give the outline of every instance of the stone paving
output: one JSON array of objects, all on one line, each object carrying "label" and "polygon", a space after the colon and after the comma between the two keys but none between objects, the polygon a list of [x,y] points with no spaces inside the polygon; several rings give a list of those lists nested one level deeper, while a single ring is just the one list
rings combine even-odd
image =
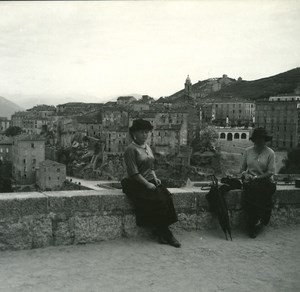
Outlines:
[{"label": "stone paving", "polygon": [[221,231],[190,232],[182,231],[175,234],[182,243],[182,248],[178,249],[165,245],[161,245],[152,239],[141,237],[133,239],[121,239],[93,244],[69,246],[52,247],[41,249],[18,251],[6,251],[0,253],[0,291],[93,291],[231,291],[299,291],[300,283],[300,225],[279,229],[268,229],[255,239],[249,239],[245,234],[235,231],[233,242],[225,241]]}]

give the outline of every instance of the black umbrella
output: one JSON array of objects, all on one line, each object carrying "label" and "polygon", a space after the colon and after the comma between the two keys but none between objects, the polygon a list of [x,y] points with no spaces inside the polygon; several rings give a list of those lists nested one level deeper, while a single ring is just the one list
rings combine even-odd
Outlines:
[{"label": "black umbrella", "polygon": [[232,242],[232,240],[230,222],[228,213],[228,209],[226,201],[224,197],[224,194],[231,188],[227,185],[223,185],[219,187],[218,182],[218,180],[213,174],[212,179],[212,184],[211,184],[209,193],[206,196],[207,201],[209,202],[210,210],[210,211],[215,213],[217,214],[219,223],[225,235],[226,239],[227,241],[228,239],[227,232]]}]

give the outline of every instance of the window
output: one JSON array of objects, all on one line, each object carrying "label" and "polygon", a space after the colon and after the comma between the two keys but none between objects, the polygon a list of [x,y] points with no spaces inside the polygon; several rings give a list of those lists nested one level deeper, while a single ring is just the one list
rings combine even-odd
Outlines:
[{"label": "window", "polygon": [[51,179],[51,177],[49,177],[49,182]]},{"label": "window", "polygon": [[57,168],[57,172],[60,172],[60,168]]},{"label": "window", "polygon": [[227,141],[232,141],[232,135],[233,137],[232,133],[228,133],[227,136]]},{"label": "window", "polygon": [[226,136],[225,133],[221,133],[220,135],[220,139],[225,139]]},{"label": "window", "polygon": [[246,139],[247,136],[246,133],[242,133],[241,135],[241,139]]},{"label": "window", "polygon": [[31,143],[31,148],[33,148],[34,150],[35,147],[34,143]]},{"label": "window", "polygon": [[6,153],[10,152],[9,151],[8,147],[7,149],[6,147]]},{"label": "window", "polygon": [[240,136],[239,133],[235,133],[234,135],[234,139],[239,139]]}]

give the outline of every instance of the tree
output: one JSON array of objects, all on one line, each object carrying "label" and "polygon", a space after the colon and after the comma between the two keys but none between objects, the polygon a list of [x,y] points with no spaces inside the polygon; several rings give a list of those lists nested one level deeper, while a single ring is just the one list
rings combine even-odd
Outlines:
[{"label": "tree", "polygon": [[197,151],[201,152],[214,150],[214,142],[215,144],[217,137],[218,139],[218,134],[213,127],[207,127],[199,131],[197,130],[195,139],[192,141],[191,145],[193,149],[194,152],[198,152]]},{"label": "tree", "polygon": [[94,148],[94,153],[95,155],[99,154],[100,150],[100,148],[99,143],[95,143]]},{"label": "tree", "polygon": [[14,126],[10,126],[4,133],[5,135],[9,137],[10,136],[14,136],[18,135],[22,133],[22,129],[20,127]]},{"label": "tree", "polygon": [[284,161],[285,165],[284,167],[280,169],[279,173],[286,174],[300,174],[300,148],[298,148],[290,151],[287,156],[287,159]]}]

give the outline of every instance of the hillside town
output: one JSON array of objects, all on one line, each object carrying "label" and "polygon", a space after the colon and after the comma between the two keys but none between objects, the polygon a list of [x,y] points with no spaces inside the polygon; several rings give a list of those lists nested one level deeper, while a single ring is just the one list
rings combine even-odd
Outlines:
[{"label": "hillside town", "polygon": [[253,99],[220,93],[231,86],[238,86],[243,82],[242,78],[234,79],[224,74],[221,78],[213,78],[193,84],[189,75],[185,79],[183,89],[169,96],[156,99],[144,94],[139,100],[133,96],[120,96],[114,101],[99,103],[72,102],[56,105],[37,105],[25,111],[17,111],[10,118],[4,117],[0,118],[0,150],[1,172],[18,189],[31,188],[43,190],[60,190],[65,183],[67,176],[87,180],[104,180],[119,181],[127,174],[123,159],[124,151],[131,141],[128,130],[134,120],[140,118],[148,121],[154,126],[149,142],[156,158],[156,170],[166,185],[180,187],[185,185],[189,180],[196,181],[205,180],[209,174],[221,175],[238,174],[241,156],[245,148],[252,144],[249,139],[253,127],[263,127],[275,135],[270,145],[280,154],[277,162],[280,168],[288,150],[299,147],[300,139],[300,93],[299,86],[292,92],[257,99]]}]

